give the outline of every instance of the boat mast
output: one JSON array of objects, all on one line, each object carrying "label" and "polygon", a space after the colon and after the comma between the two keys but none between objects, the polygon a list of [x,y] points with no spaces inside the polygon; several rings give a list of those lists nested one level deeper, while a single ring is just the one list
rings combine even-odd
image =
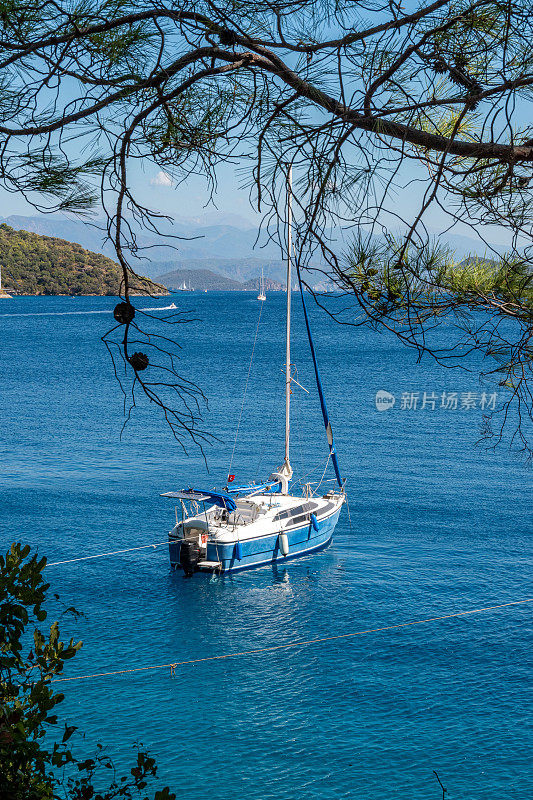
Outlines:
[{"label": "boat mast", "polygon": [[291,322],[291,293],[292,283],[291,279],[292,253],[292,167],[289,163],[287,177],[286,221],[287,229],[287,299],[286,322],[286,375],[285,398],[285,465],[288,472],[292,473],[289,458],[290,422],[291,369],[291,353],[290,344]]}]

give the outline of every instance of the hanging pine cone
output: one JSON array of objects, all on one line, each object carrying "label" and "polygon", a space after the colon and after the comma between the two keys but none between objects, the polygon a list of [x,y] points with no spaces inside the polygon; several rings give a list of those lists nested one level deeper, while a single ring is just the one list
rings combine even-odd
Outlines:
[{"label": "hanging pine cone", "polygon": [[117,322],[121,324],[126,324],[130,323],[133,319],[135,315],[135,309],[131,303],[127,302],[121,302],[117,304],[113,312],[114,317]]},{"label": "hanging pine cone", "polygon": [[448,71],[448,66],[443,58],[439,57],[433,62],[433,67],[434,71],[438,74],[442,74]]},{"label": "hanging pine cone", "polygon": [[147,355],[140,352],[136,352],[129,358],[129,362],[135,371],[138,372],[145,370],[149,364],[149,360]]},{"label": "hanging pine cone", "polygon": [[482,87],[476,79],[472,79],[471,87],[469,93],[469,101],[468,105],[469,109],[474,110],[479,104],[480,100],[479,98],[483,91]]},{"label": "hanging pine cone", "polygon": [[222,29],[218,32],[220,43],[225,46],[229,46],[233,45],[237,43],[237,35],[234,31],[226,29]]}]

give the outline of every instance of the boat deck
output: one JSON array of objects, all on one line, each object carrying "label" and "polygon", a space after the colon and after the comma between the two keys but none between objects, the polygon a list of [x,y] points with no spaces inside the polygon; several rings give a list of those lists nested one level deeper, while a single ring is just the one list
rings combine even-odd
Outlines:
[{"label": "boat deck", "polygon": [[224,571],[240,569],[305,554],[326,546],[329,542],[345,498],[343,492],[331,492],[323,496],[303,497],[262,493],[237,499],[235,509],[231,512],[219,506],[211,506],[201,513],[187,517],[175,525],[169,536],[171,563],[175,566],[181,566],[181,543],[193,542],[198,554],[195,569],[202,571]]}]

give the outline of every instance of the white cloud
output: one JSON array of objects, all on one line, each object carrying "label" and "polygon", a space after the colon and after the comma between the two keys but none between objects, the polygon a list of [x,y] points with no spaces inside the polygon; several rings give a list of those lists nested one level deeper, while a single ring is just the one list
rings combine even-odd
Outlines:
[{"label": "white cloud", "polygon": [[172,180],[170,176],[166,173],[160,170],[155,177],[156,178],[152,178],[150,182],[152,185],[159,186],[172,187]]}]

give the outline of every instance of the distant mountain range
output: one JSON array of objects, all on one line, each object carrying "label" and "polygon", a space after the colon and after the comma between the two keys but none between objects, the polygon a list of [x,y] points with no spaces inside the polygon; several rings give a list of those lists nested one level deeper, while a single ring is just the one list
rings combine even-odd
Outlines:
[{"label": "distant mountain range", "polygon": [[[141,231],[136,232],[138,245],[141,249],[139,263],[146,264],[150,262],[182,263],[191,259],[215,259],[226,261],[230,258],[235,259],[258,258],[260,264],[272,259],[279,259],[279,249],[270,242],[264,248],[256,247],[257,230],[253,228],[241,228],[226,224],[212,225],[200,224],[193,220],[185,222],[176,220],[172,223],[163,220],[160,225],[163,236],[157,236]],[[105,241],[106,234],[103,221],[86,222],[57,215],[44,215],[26,216],[12,215],[1,220],[16,229],[21,229],[47,236],[57,237],[78,243],[84,248],[113,257],[114,249],[110,243]]]},{"label": "distant mountain range", "polygon": [[[213,272],[239,283],[245,283],[258,277],[263,269],[265,278],[284,283],[285,269],[277,244],[268,240],[264,233],[260,237],[258,229],[237,215],[210,212],[202,217],[194,219],[177,218],[173,223],[161,220],[161,232],[177,238],[166,238],[142,231],[136,232],[141,257],[132,264],[138,272],[153,279],[160,278],[174,272],[188,270]],[[95,220],[91,223],[56,215],[43,215],[23,216],[13,215],[3,219],[12,228],[24,230],[77,243],[86,250],[114,257],[114,250],[111,244],[105,241],[104,222]],[[449,233],[441,238],[455,251],[458,260],[473,254],[483,256],[487,250],[482,243],[461,235]],[[339,230],[337,239],[341,241],[343,233]],[[496,251],[503,252],[505,248],[495,246]],[[217,219],[222,221],[218,224],[212,224]],[[345,249],[346,243],[340,246]]]},{"label": "distant mountain range", "polygon": [[[231,279],[207,269],[178,269],[158,276],[158,280],[171,290],[176,291],[189,289],[194,290],[243,291],[257,291],[259,287],[259,277],[245,282],[238,281]],[[269,279],[265,279],[265,288],[269,291],[279,291],[285,288],[283,283]]]},{"label": "distant mountain range", "polygon": [[158,262],[153,262],[149,264],[143,264],[143,273],[154,279],[159,279],[171,272],[185,270],[210,270],[231,280],[243,283],[259,278],[263,269],[265,279],[285,284],[286,266],[281,260],[273,260],[263,261],[253,257],[248,259],[213,258],[207,259],[194,259]]}]

